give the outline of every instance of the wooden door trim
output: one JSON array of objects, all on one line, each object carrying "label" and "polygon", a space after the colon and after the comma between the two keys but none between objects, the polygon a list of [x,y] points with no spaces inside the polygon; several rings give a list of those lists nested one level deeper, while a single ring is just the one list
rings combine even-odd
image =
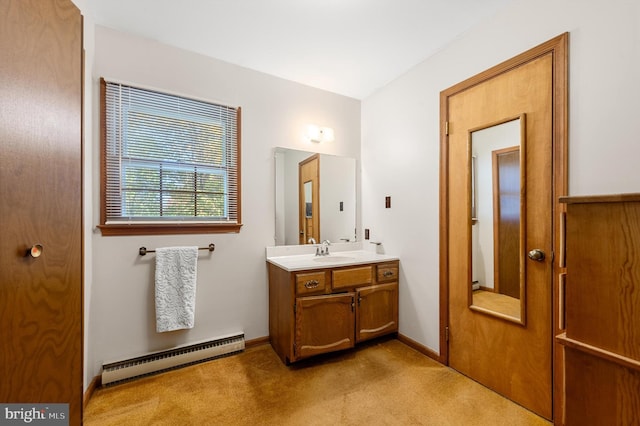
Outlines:
[{"label": "wooden door trim", "polygon": [[[449,365],[448,331],[449,305],[449,193],[448,185],[449,175],[448,116],[449,98],[461,92],[530,62],[544,55],[551,54],[553,59],[552,82],[553,97],[552,114],[552,229],[553,249],[554,253],[560,253],[561,241],[560,222],[559,217],[565,212],[566,206],[559,203],[559,197],[568,194],[568,174],[567,170],[568,150],[568,33],[564,33],[552,39],[453,86],[440,93],[440,138],[439,249],[440,255],[439,259],[440,277],[439,285],[440,295],[440,347],[439,362]],[[562,404],[562,355],[556,344],[552,344],[553,404],[554,418],[558,418]],[[561,332],[558,314],[558,286],[560,274],[564,272],[564,265],[560,265],[560,256],[554,256],[552,267],[552,288],[553,298],[552,307],[553,317],[552,322],[553,326],[551,338]]]}]

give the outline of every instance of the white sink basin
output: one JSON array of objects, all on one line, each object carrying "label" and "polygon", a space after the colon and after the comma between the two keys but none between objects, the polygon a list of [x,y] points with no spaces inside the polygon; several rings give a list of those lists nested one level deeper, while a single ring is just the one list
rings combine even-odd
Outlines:
[{"label": "white sink basin", "polygon": [[326,256],[316,256],[313,254],[285,255],[281,256],[268,256],[267,261],[275,265],[288,271],[298,271],[308,269],[330,268],[336,266],[346,266],[394,260],[398,260],[398,257],[390,256],[362,250],[350,251],[335,251]]},{"label": "white sink basin", "polygon": [[329,263],[338,262],[344,262],[351,261],[355,259],[354,257],[335,255],[337,256],[329,255],[327,256],[318,256],[313,258],[314,263],[315,262]]}]

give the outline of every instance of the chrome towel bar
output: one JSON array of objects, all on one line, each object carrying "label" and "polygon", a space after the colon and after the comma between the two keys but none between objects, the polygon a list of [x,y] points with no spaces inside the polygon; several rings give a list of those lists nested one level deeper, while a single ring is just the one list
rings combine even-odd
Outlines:
[{"label": "chrome towel bar", "polygon": [[[153,253],[157,251],[155,250],[150,250],[145,247],[140,247],[139,250],[139,255],[142,256],[146,255],[148,253]],[[209,247],[199,247],[198,250],[207,250],[211,252],[215,251],[215,244],[212,243],[207,246]]]}]

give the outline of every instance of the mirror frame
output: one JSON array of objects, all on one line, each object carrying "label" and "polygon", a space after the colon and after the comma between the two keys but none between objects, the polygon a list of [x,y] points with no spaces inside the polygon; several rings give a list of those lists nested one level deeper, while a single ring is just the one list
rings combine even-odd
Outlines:
[{"label": "mirror frame", "polygon": [[[469,244],[468,249],[469,265],[473,265],[473,249],[472,226],[477,222],[477,218],[472,216],[477,205],[477,192],[476,188],[477,182],[475,175],[477,166],[473,154],[473,133],[514,121],[519,120],[520,124],[519,158],[520,164],[520,196],[519,255],[519,286],[520,292],[519,296],[520,314],[519,318],[474,303],[473,292],[473,267],[469,268],[468,281],[468,305],[471,310],[521,325],[526,326],[526,248],[526,161],[526,113],[514,117],[510,117],[470,129],[468,133],[467,151],[468,156],[467,163],[467,180],[469,199],[468,225]],[[496,242],[494,236],[494,252]],[[495,266],[495,254],[493,261]]]}]

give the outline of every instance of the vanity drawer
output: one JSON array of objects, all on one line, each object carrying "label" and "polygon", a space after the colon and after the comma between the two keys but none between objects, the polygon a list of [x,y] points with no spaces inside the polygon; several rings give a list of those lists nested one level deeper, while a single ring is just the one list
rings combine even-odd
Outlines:
[{"label": "vanity drawer", "polygon": [[343,289],[352,288],[357,286],[371,284],[373,281],[373,266],[369,265],[368,266],[348,268],[346,269],[337,269],[332,271],[332,289]]},{"label": "vanity drawer", "polygon": [[326,272],[322,271],[317,272],[301,273],[295,274],[296,294],[300,295],[303,294],[307,294],[324,293],[327,286]]},{"label": "vanity drawer", "polygon": [[380,264],[376,266],[377,270],[377,282],[396,281],[398,280],[398,262],[393,262],[395,263],[390,263]]}]

